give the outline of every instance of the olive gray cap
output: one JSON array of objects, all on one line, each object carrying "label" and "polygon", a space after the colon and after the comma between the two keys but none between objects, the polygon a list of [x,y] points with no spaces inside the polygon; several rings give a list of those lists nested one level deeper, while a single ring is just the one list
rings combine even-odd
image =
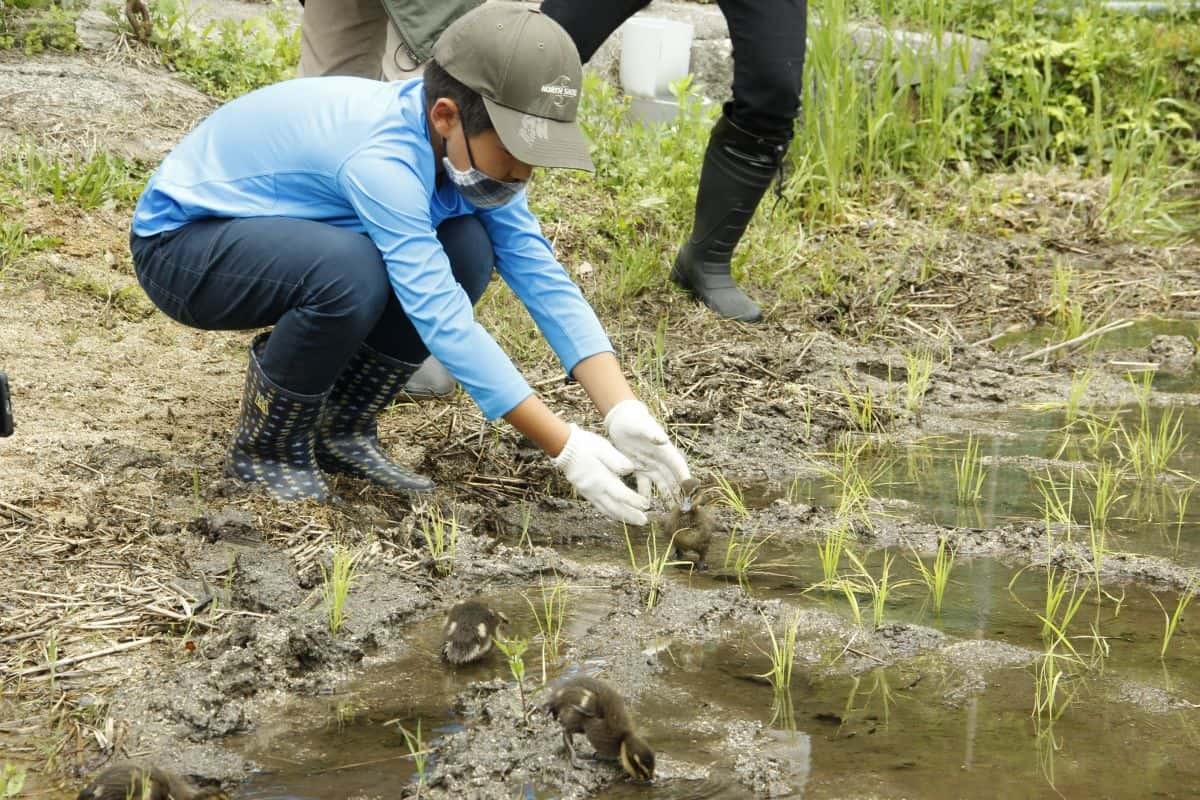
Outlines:
[{"label": "olive gray cap", "polygon": [[434,45],[433,58],[454,78],[481,95],[499,139],[514,157],[533,166],[570,168],[593,171],[587,140],[576,120],[582,87],[582,68],[576,47],[567,32],[549,17],[518,3],[486,2],[453,22]]}]

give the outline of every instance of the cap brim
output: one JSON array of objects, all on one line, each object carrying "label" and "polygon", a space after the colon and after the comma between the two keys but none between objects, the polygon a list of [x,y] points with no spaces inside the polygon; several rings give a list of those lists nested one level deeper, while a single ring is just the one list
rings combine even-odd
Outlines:
[{"label": "cap brim", "polygon": [[589,154],[589,144],[583,132],[575,121],[559,121],[535,116],[506,107],[484,97],[484,103],[494,127],[502,143],[515,158],[532,166],[576,169],[594,172],[594,166]]}]

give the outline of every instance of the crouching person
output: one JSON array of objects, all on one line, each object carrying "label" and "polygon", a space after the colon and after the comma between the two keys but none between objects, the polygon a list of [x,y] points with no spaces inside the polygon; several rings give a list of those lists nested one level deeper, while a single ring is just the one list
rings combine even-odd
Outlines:
[{"label": "crouching person", "polygon": [[[423,79],[388,84],[346,76],[295,80],[261,89],[225,105],[204,121],[168,155],[150,180],[135,209],[130,244],[139,281],[159,309],[186,326],[226,330],[274,326],[252,342],[240,420],[229,458],[232,473],[282,499],[329,499],[328,473],[350,474],[396,490],[429,491],[432,482],[395,462],[380,449],[375,420],[430,352],[447,367],[489,418],[503,417],[547,453],[581,495],[615,519],[642,525],[648,500],[622,483],[621,476],[636,471],[640,484],[673,494],[688,472],[686,462],[627,384],[601,324],[557,260],[527,206],[524,189],[534,166],[591,169],[585,138],[575,122],[582,69],[571,38],[549,18],[515,4],[488,3],[460,18],[438,40]],[[472,313],[494,268],[520,298],[568,371],[583,386],[604,418],[608,439],[565,422],[546,407]]]}]

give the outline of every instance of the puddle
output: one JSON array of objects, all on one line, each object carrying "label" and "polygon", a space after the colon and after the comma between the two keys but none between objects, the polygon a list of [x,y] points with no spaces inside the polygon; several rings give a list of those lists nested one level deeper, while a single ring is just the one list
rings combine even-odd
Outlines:
[{"label": "puddle", "polygon": [[[988,528],[1019,521],[1043,521],[1045,500],[1040,487],[1049,488],[1050,482],[1067,487],[1073,470],[1075,479],[1073,518],[1083,529],[1076,534],[1086,539],[1093,491],[1086,470],[1095,471],[1097,461],[1091,438],[1083,425],[1077,422],[1070,434],[1064,434],[1065,416],[1062,412],[1021,411],[1000,416],[975,418],[980,431],[975,436],[986,471],[979,501],[966,508],[957,502],[955,466],[966,449],[966,436],[941,436],[890,447],[860,460],[860,472],[877,474],[873,493],[894,503],[885,511],[898,517],[949,526]],[[1200,561],[1200,492],[1191,492],[1192,483],[1185,476],[1200,476],[1200,407],[1176,406],[1170,410],[1182,420],[1184,443],[1168,465],[1178,474],[1141,482],[1127,474],[1109,518],[1107,548],[1113,550],[1168,557],[1186,564]],[[795,500],[835,509],[840,499],[830,477],[797,480],[791,489]],[[1099,450],[1102,458],[1119,464],[1119,453],[1112,441]],[[1149,410],[1150,426],[1157,426],[1166,409],[1160,407]],[[1118,410],[1132,423],[1136,408]],[[1106,419],[1119,411],[1111,409],[1095,412]]]},{"label": "puddle", "polygon": [[[1093,347],[1096,352],[1131,351],[1147,351],[1156,336],[1170,336],[1185,337],[1194,343],[1200,340],[1200,320],[1171,320],[1151,317],[1135,321],[1132,325],[1097,337],[1084,347]],[[1200,364],[1194,360],[1191,368],[1183,371],[1161,370],[1154,376],[1153,385],[1155,389],[1165,392],[1194,392],[1200,389]],[[1039,348],[1060,340],[1060,334],[1051,327],[1039,326],[1030,330],[1005,335],[994,342],[992,347],[999,352],[1018,345]],[[1150,361],[1157,361],[1154,355],[1147,352],[1143,357]]]},{"label": "puddle", "polygon": [[[287,698],[282,706],[268,709],[252,734],[229,739],[229,746],[258,763],[263,769],[238,790],[237,796],[259,800],[325,800],[336,797],[396,797],[396,786],[416,782],[416,768],[401,727],[415,734],[418,722],[426,745],[470,723],[470,718],[453,710],[453,699],[475,682],[498,678],[511,679],[503,656],[495,650],[479,662],[451,669],[439,657],[442,616],[413,625],[405,642],[409,655],[364,669],[362,674],[334,696]],[[572,612],[564,628],[566,638],[585,635],[587,628],[612,607],[602,594],[573,589]],[[538,632],[529,607],[519,592],[485,599],[513,622],[509,634],[531,639]],[[526,654],[527,679],[541,680],[541,656],[533,645]],[[430,754],[427,770],[436,764],[436,754]],[[547,670],[548,679],[558,673]]]},{"label": "puddle", "polygon": [[[1021,659],[988,666],[932,654],[853,676],[826,672],[824,663],[797,666],[788,704],[778,705],[770,688],[748,677],[768,670],[761,631],[734,631],[702,643],[669,643],[658,659],[664,669],[630,709],[660,756],[660,778],[652,788],[618,781],[597,798],[747,798],[743,761],[751,745],[739,732],[765,730],[753,737],[752,753],[778,767],[775,778],[807,798],[858,796],[988,797],[1119,796],[1173,795],[1182,787],[1200,785],[1200,764],[1193,756],[1200,743],[1200,716],[1192,709],[1157,711],[1115,698],[1127,682],[1178,697],[1200,697],[1200,639],[1180,631],[1165,662],[1157,660],[1162,616],[1143,590],[1133,589],[1120,608],[1084,602],[1072,631],[1085,634],[1094,623],[1110,649],[1102,667],[1078,682],[1079,698],[1053,726],[1054,748],[1035,734],[1033,672]],[[412,727],[420,717],[428,743],[473,721],[452,711],[452,699],[473,681],[506,676],[502,660],[494,656],[472,668],[450,671],[436,660],[439,619],[415,627],[410,657],[373,667],[338,696],[290,700],[239,745],[270,770],[239,790],[238,796],[263,800],[317,800],[330,797],[396,797],[396,786],[414,779],[411,759],[391,719]],[[920,589],[901,590],[885,621],[917,620],[963,639],[982,639],[983,653],[1000,641],[1040,649],[1040,624],[1034,615],[1044,593],[1044,573],[1030,569],[1013,579],[1016,571],[989,558],[957,564],[942,616],[934,620]],[[580,637],[613,607],[601,592],[573,592],[568,636]],[[825,606],[848,616],[844,602],[817,594],[805,598],[755,577],[754,594]],[[526,636],[531,632],[528,610],[518,594],[492,598]],[[551,788],[526,785],[523,798],[558,798]],[[955,687],[977,672],[983,687],[957,692]],[[812,575],[816,565],[797,559],[796,575]],[[1138,742],[1137,769],[1130,770],[1129,742]],[[693,585],[721,583],[710,576],[692,576]],[[902,567],[897,579],[911,577]]]}]

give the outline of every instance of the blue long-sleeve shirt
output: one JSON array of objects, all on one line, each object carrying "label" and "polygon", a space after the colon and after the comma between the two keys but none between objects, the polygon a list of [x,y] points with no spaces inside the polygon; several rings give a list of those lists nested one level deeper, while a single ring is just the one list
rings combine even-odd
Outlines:
[{"label": "blue long-sleeve shirt", "polygon": [[477,214],[491,238],[498,272],[522,301],[568,373],[584,358],[613,349],[595,314],[557,260],[528,207],[524,191],[500,209],[476,209],[447,181],[435,181],[437,159],[429,141],[422,80],[386,84],[357,78],[329,77],[294,80],[266,87],[228,103],[205,120],[166,157],[151,178],[134,211],[132,231],[143,237],[153,236],[204,218],[289,217],[315,220],[368,234],[381,252],[394,292],[424,343],[464,387],[490,420],[504,415],[532,393],[529,386],[501,348],[475,319],[468,296],[455,280],[435,230],[448,217]]}]

